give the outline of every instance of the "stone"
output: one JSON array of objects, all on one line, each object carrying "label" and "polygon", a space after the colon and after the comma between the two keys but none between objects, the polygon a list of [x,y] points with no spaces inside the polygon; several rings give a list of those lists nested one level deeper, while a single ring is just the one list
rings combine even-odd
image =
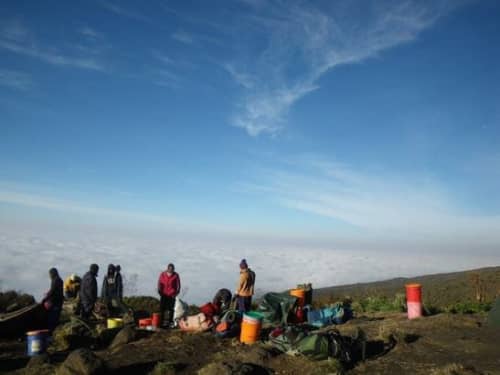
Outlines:
[{"label": "stone", "polygon": [[71,352],[61,366],[56,370],[56,375],[98,375],[106,373],[105,365],[103,360],[95,355],[90,349],[82,348]]}]

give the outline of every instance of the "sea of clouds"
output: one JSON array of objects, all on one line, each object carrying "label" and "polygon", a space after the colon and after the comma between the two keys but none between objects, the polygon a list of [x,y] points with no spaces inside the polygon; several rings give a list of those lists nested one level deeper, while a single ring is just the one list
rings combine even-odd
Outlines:
[{"label": "sea of clouds", "polygon": [[337,249],[322,245],[292,244],[281,244],[275,241],[239,239],[232,237],[212,237],[186,233],[138,233],[87,228],[77,228],[16,225],[0,226],[0,289],[5,290],[14,289],[33,294],[38,300],[49,287],[48,269],[56,266],[63,278],[72,273],[83,275],[87,270],[90,263],[98,263],[101,267],[98,280],[99,288],[108,263],[121,264],[125,282],[125,294],[156,295],[156,285],[159,274],[169,262],[174,262],[182,281],[182,298],[189,303],[200,304],[210,300],[219,288],[234,290],[238,276],[240,259],[246,258],[250,266],[257,274],[257,295],[270,291],[281,291],[294,287],[297,283],[310,282],[316,287],[321,287],[386,279],[396,277],[455,271],[500,264],[500,254],[480,254],[472,251],[467,253],[407,251],[403,249],[387,251],[365,249],[351,250]]}]

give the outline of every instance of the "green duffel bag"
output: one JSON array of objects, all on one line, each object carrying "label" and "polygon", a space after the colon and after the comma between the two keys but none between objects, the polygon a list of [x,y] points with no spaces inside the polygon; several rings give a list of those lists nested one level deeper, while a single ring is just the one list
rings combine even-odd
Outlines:
[{"label": "green duffel bag", "polygon": [[330,358],[336,358],[344,363],[348,363],[352,361],[354,352],[358,349],[358,344],[357,340],[350,337],[341,336],[337,330],[330,330],[330,331],[318,333],[312,333],[301,339],[295,346],[296,351],[314,360],[322,360]]},{"label": "green duffel bag", "polygon": [[297,344],[295,349],[300,353],[314,360],[322,360],[326,359],[330,357],[330,347],[329,338],[327,335],[319,334],[310,334],[300,340]]}]

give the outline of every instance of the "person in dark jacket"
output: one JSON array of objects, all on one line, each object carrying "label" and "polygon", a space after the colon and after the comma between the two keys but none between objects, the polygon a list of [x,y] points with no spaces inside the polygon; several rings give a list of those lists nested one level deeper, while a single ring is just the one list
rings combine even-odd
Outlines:
[{"label": "person in dark jacket", "polygon": [[[175,272],[175,267],[171,262],[165,271],[160,274],[158,282],[158,292],[160,296],[160,310],[161,324],[165,326],[169,327],[173,324],[175,302],[176,298],[180,291],[181,286],[179,274]],[[167,314],[167,318],[165,320],[165,314]]]},{"label": "person in dark jacket", "polygon": [[44,298],[42,299],[42,303],[46,309],[48,313],[48,329],[51,334],[59,323],[60,316],[64,299],[63,288],[63,282],[59,275],[57,268],[51,268],[49,271],[49,276],[51,281],[51,285],[49,290],[46,294]]},{"label": "person in dark jacket", "polygon": [[106,276],[104,277],[102,286],[101,291],[101,297],[108,310],[109,315],[113,315],[115,306],[118,307],[118,291],[116,279],[116,269],[113,264],[109,264]]},{"label": "person in dark jacket", "polygon": [[91,264],[88,272],[83,276],[80,294],[82,308],[81,310],[82,318],[89,319],[96,303],[98,293],[96,276],[97,278],[99,268],[97,264]]},{"label": "person in dark jacket", "polygon": [[117,292],[117,296],[120,303],[122,302],[123,296],[123,281],[121,273],[121,267],[120,265],[116,265],[115,269],[116,269],[115,275],[115,279]]},{"label": "person in dark jacket", "polygon": [[214,297],[212,303],[217,309],[219,314],[229,309],[231,304],[232,299],[232,295],[230,290],[224,288],[219,290],[218,291]]}]

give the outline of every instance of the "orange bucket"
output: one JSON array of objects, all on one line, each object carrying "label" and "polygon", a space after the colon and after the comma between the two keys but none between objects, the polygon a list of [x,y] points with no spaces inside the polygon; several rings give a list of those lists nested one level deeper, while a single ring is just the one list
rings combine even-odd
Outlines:
[{"label": "orange bucket", "polygon": [[260,313],[254,312],[248,312],[243,315],[243,321],[242,319],[240,338],[240,342],[248,344],[251,344],[256,342],[260,339],[260,335],[262,323],[262,317]]},{"label": "orange bucket", "polygon": [[303,307],[305,304],[306,290],[302,289],[291,289],[290,291],[290,295],[298,298],[297,304],[298,306]]},{"label": "orange bucket", "polygon": [[412,319],[417,318],[422,316],[422,288],[420,284],[406,284],[406,289],[407,307],[408,319]]}]

